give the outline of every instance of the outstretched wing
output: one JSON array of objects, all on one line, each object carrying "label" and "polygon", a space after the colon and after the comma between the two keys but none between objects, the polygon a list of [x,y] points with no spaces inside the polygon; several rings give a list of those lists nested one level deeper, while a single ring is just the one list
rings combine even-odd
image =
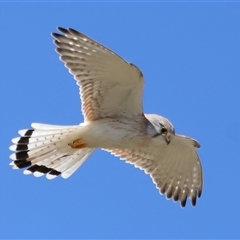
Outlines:
[{"label": "outstretched wing", "polygon": [[202,169],[200,161],[195,149],[194,145],[196,142],[192,139],[184,136],[176,135],[169,145],[164,144],[160,144],[158,148],[149,148],[128,150],[126,149],[106,149],[114,155],[118,156],[122,159],[138,168],[143,170],[150,175],[157,188],[159,189],[161,194],[166,194],[166,198],[173,198],[174,201],[180,201],[182,207],[185,207],[188,196],[191,199],[192,205],[196,206],[196,199],[201,196],[203,182],[202,173]]},{"label": "outstretched wing", "polygon": [[91,121],[102,118],[124,116],[135,116],[142,115],[142,104],[143,76],[140,70],[135,65],[128,63],[118,55],[107,48],[88,37],[72,29],[67,29],[59,28],[57,29],[65,35],[61,35],[56,33],[52,34],[55,39],[54,43],[58,46],[57,51],[61,56],[60,58],[65,64],[69,71],[74,77],[80,87],[80,94],[82,102],[82,111],[86,121]]}]

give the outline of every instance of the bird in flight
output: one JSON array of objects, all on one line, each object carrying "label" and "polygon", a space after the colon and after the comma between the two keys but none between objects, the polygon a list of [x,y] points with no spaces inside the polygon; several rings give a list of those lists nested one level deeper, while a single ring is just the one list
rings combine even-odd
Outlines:
[{"label": "bird in flight", "polygon": [[196,206],[196,201],[201,195],[203,183],[202,168],[196,149],[200,147],[197,141],[187,136],[175,134],[175,129],[169,120],[159,115],[153,114],[143,114],[142,95],[144,84],[144,76],[138,67],[126,61],[121,57],[109,49],[85,35],[71,28],[67,29],[58,27],[60,33],[53,33],[54,42],[57,47],[56,51],[60,54],[60,58],[73,76],[78,86],[81,99],[84,122],[73,126],[52,125],[36,123],[31,124],[32,129],[19,130],[20,137],[12,139],[13,144],[9,149],[15,152],[9,156],[13,161],[9,164],[15,169],[25,168],[24,174],[32,174],[37,177],[45,175],[49,179],[53,179],[60,175],[64,178],[68,178],[85,162],[95,149],[99,148],[105,150],[149,174],[161,194],[165,194],[167,199],[171,198],[175,201],[179,201],[183,208],[186,204],[187,198],[191,199],[192,206]]}]

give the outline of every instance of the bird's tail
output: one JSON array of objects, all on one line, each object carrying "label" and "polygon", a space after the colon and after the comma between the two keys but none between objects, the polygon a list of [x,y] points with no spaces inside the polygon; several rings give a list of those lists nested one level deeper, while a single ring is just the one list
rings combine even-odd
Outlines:
[{"label": "bird's tail", "polygon": [[16,152],[9,156],[13,160],[10,164],[14,169],[27,168],[24,172],[24,174],[32,174],[37,177],[43,176],[45,174],[48,179],[52,179],[61,174],[62,178],[67,178],[73,174],[86,160],[95,149],[90,148],[74,149],[69,146],[70,137],[74,130],[75,130],[80,126],[62,126],[33,123],[31,129],[20,130],[19,133],[20,137],[12,139],[13,144],[9,149]]}]

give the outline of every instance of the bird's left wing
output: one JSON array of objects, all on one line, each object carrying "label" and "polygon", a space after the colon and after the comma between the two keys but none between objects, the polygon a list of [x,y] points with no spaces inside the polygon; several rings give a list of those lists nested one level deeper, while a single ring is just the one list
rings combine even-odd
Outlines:
[{"label": "bird's left wing", "polygon": [[188,197],[191,198],[192,205],[196,206],[196,199],[201,196],[203,181],[201,164],[195,149],[198,146],[196,141],[187,137],[179,135],[175,135],[175,136],[169,145],[164,144],[160,144],[158,148],[154,147],[130,150],[126,149],[107,149],[112,155],[119,156],[123,160],[145,171],[145,173],[149,174],[159,190],[161,194],[166,194],[166,198],[173,198],[174,201],[180,201],[182,207],[186,206],[186,201]]},{"label": "bird's left wing", "polygon": [[80,87],[80,94],[82,102],[82,111],[86,121],[93,121],[101,118],[126,116],[135,117],[142,115],[142,92],[144,83],[141,71],[134,65],[125,61],[125,60],[109,49],[85,35],[72,29],[57,28],[64,34],[52,33],[53,37],[56,39],[54,43],[58,46],[57,51],[61,56],[60,59],[64,62],[69,71],[74,77]]}]

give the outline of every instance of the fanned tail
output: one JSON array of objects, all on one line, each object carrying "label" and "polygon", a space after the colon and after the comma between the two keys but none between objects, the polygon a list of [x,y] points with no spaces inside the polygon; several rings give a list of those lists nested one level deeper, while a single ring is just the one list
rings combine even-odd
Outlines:
[{"label": "fanned tail", "polygon": [[28,168],[24,170],[24,174],[32,174],[37,177],[45,175],[48,179],[52,179],[60,175],[64,178],[68,178],[84,163],[94,150],[93,148],[72,149],[68,144],[71,138],[71,134],[80,126],[62,126],[33,123],[31,129],[20,130],[19,133],[20,137],[12,139],[13,144],[9,149],[16,152],[10,155],[10,157],[13,161],[9,164],[15,169]]}]

